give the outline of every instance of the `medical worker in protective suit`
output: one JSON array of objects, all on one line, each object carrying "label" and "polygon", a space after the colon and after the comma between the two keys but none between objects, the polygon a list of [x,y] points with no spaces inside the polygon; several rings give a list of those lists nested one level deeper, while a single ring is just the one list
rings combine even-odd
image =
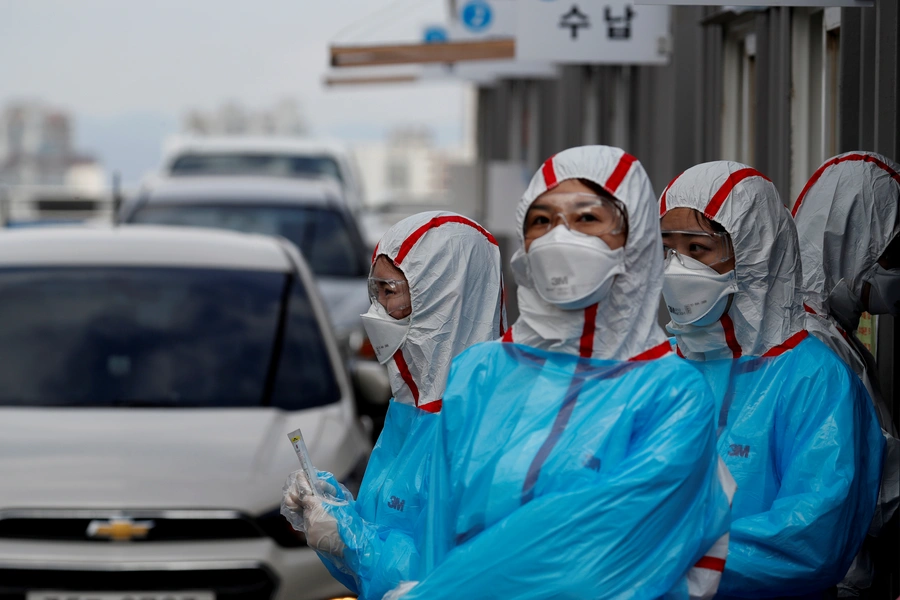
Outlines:
[{"label": "medical worker in protective suit", "polygon": [[807,332],[800,291],[801,271],[797,234],[790,216],[771,181],[753,169],[735,162],[720,161],[694,166],[675,179],[660,197],[661,228],[666,259],[663,295],[672,320],[667,327],[674,334],[678,353],[697,367],[711,385],[718,404],[718,450],[739,486],[734,499],[729,552],[719,592],[723,597],[820,596],[843,578],[866,533],[874,511],[880,476],[883,439],[863,384],[831,350]]},{"label": "medical worker in protective suit", "polygon": [[675,356],[656,318],[663,266],[653,190],[641,164],[618,148],[596,146],[568,149],[547,161],[531,182],[518,207],[516,219],[521,247],[512,258],[521,317],[501,341],[475,346],[454,359],[435,444],[422,580],[401,585],[391,598],[645,598],[703,596],[714,592],[727,548],[730,478],[719,466],[715,449],[714,402],[709,389],[697,372]]},{"label": "medical worker in protective suit", "polygon": [[286,486],[282,513],[298,528],[306,532],[307,539],[334,576],[362,598],[379,599],[400,582],[417,576],[419,557],[416,542],[423,508],[432,430],[440,407],[452,358],[471,345],[498,338],[504,332],[505,312],[499,248],[492,235],[472,220],[449,212],[426,212],[404,219],[386,232],[375,251],[369,282],[372,307],[362,320],[380,362],[388,367],[393,393],[385,425],[369,461],[358,497],[354,502],[329,473],[319,472],[326,493],[316,496],[302,470],[291,475]]},{"label": "medical worker in protective suit", "polygon": [[[886,444],[881,492],[870,534],[878,535],[895,512],[900,498],[900,441],[878,384],[875,359],[855,335],[862,312],[897,315],[900,298],[900,230],[900,166],[883,156],[869,152],[849,152],[826,161],[813,175],[799,196],[792,211],[798,231],[804,276],[805,306],[809,331],[836,352],[862,379],[873,399]],[[840,597],[857,597],[872,584],[871,557],[862,555],[841,585]]]}]

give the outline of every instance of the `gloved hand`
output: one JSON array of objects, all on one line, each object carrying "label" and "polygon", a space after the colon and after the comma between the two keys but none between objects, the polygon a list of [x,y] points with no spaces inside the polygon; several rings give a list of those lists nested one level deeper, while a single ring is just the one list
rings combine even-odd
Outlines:
[{"label": "gloved hand", "polygon": [[[293,527],[306,535],[308,545],[320,551],[337,556],[343,556],[344,544],[340,537],[336,519],[326,508],[324,499],[314,494],[312,486],[303,470],[298,470],[290,475],[283,489],[284,493],[281,512]],[[316,482],[321,492],[329,496],[339,498],[340,491],[331,484],[320,480]]]},{"label": "gloved hand", "polygon": [[400,583],[398,586],[384,595],[382,600],[399,600],[415,587],[418,582],[414,581],[406,581]]}]

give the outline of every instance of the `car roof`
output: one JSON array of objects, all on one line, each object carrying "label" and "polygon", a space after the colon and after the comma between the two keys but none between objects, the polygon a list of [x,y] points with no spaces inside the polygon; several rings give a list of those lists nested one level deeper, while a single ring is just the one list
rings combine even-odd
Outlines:
[{"label": "car roof", "polygon": [[348,154],[347,147],[342,143],[334,140],[305,138],[264,136],[220,136],[200,137],[182,136],[169,139],[166,144],[164,164],[169,165],[176,157],[190,153],[235,153],[325,155],[332,155],[339,158],[345,158]]},{"label": "car roof", "polygon": [[211,229],[133,225],[116,226],[72,226],[0,231],[0,268],[14,267],[59,266],[123,266],[148,267],[205,268],[290,272],[295,269],[278,239],[266,236]]},{"label": "car roof", "polygon": [[143,194],[142,202],[161,203],[236,203],[245,204],[262,202],[322,206],[341,206],[342,189],[337,181],[326,177],[294,178],[283,178],[260,176],[179,176],[160,178],[154,181]]}]

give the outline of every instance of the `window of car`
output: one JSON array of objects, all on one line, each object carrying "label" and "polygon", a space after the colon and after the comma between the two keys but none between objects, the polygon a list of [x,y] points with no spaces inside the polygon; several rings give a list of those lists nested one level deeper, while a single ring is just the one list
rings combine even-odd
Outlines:
[{"label": "window of car", "polygon": [[365,249],[349,217],[343,212],[333,209],[310,206],[247,204],[219,204],[153,203],[140,206],[128,220],[133,223],[218,228],[250,233],[282,236],[297,246],[301,251],[314,273],[319,276],[344,277],[362,277],[368,274]]},{"label": "window of car", "polygon": [[333,157],[325,155],[302,155],[254,153],[221,153],[209,153],[185,154],[176,158],[169,169],[172,176],[193,176],[216,175],[285,177],[310,176],[330,176],[342,182],[344,178],[338,163]]},{"label": "window of car", "polygon": [[4,308],[0,313],[0,405],[48,406],[253,407],[270,405],[287,410],[298,410],[336,402],[341,395],[319,325],[303,285],[293,275],[277,272],[220,269],[135,267],[0,268],[0,295]]}]

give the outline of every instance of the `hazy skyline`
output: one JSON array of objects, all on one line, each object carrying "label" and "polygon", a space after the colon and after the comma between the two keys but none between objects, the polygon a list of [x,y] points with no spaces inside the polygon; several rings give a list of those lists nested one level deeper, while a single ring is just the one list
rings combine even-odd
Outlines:
[{"label": "hazy skyline", "polygon": [[445,0],[335,0],[325,3],[308,0],[273,0],[259,3],[242,0],[157,0],[141,3],[131,0],[0,0],[0,106],[15,100],[36,100],[70,112],[75,119],[78,147],[98,154],[108,168],[121,168],[127,181],[146,162],[156,163],[163,135],[176,132],[185,113],[192,109],[211,110],[230,100],[251,108],[265,108],[284,98],[297,99],[314,134],[370,141],[396,125],[425,124],[433,128],[440,142],[456,142],[462,137],[463,86],[454,82],[326,90],[320,81],[327,70],[327,47],[340,32],[342,42],[417,40],[423,25],[442,20]]}]

